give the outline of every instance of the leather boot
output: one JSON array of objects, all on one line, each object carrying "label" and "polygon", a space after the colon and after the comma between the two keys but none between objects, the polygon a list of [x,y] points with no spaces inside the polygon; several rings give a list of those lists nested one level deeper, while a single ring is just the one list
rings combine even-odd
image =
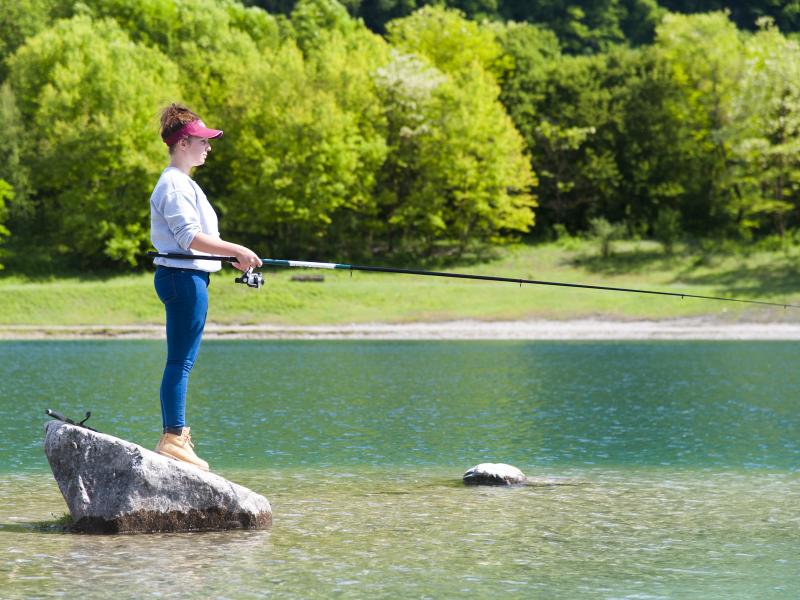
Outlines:
[{"label": "leather boot", "polygon": [[160,439],[155,450],[159,454],[194,465],[204,471],[209,471],[209,466],[207,462],[199,458],[194,452],[190,434],[190,427],[184,427],[181,434],[164,433]]}]

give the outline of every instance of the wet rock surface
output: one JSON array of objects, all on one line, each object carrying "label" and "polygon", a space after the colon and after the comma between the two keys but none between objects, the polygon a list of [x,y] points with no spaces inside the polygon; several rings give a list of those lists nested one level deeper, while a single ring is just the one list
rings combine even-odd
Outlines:
[{"label": "wet rock surface", "polygon": [[45,453],[73,520],[69,530],[90,533],[122,533],[265,528],[272,523],[271,505],[265,497],[212,473],[206,473],[190,465],[157,454],[133,443],[108,435],[58,421],[50,421],[45,426]]},{"label": "wet rock surface", "polygon": [[468,485],[508,485],[523,484],[529,482],[524,473],[517,468],[507,464],[501,463],[481,463],[467,470],[463,476],[463,482]]}]

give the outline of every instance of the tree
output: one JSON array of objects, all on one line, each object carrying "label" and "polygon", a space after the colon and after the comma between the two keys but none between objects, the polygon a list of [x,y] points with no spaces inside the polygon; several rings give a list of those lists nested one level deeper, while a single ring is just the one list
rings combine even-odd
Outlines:
[{"label": "tree", "polygon": [[113,21],[77,17],[56,22],[52,27],[27,40],[9,61],[9,80],[22,121],[27,123],[21,146],[21,162],[29,166],[31,195],[37,220],[48,243],[86,265],[118,260],[133,266],[149,244],[147,198],[165,159],[164,146],[153,133],[156,127],[154,107],[179,94],[176,67],[158,51],[134,43]]},{"label": "tree", "polygon": [[225,120],[233,124],[231,138],[225,143],[236,151],[225,156],[230,177],[224,209],[226,222],[237,232],[261,247],[267,244],[272,252],[319,252],[333,248],[364,251],[365,238],[360,237],[353,220],[374,212],[373,190],[376,172],[385,155],[385,145],[380,127],[379,105],[370,73],[388,50],[379,38],[362,29],[347,35],[335,30],[318,36],[310,55],[306,58],[297,46],[288,41],[274,56],[265,57],[237,75]]},{"label": "tree", "polygon": [[797,42],[788,40],[776,29],[771,20],[764,20],[760,31],[746,40],[743,72],[733,104],[731,120],[721,134],[731,147],[728,186],[734,189],[738,210],[742,215],[742,228],[746,230],[771,229],[783,236],[790,222],[796,225],[800,220],[800,123],[800,47]]},{"label": "tree", "polygon": [[797,32],[800,28],[800,0],[750,0],[746,2],[731,0],[659,0],[659,4],[670,11],[684,13],[705,13],[725,10],[730,12],[732,19],[739,28],[746,30],[757,30],[759,19],[766,17],[772,19],[780,30],[784,32]]},{"label": "tree", "polygon": [[500,39],[513,65],[503,77],[501,99],[527,144],[539,178],[537,192],[541,204],[537,217],[541,236],[557,225],[573,232],[588,230],[592,218],[601,217],[609,221],[626,223],[631,232],[639,234],[653,233],[651,225],[663,208],[680,209],[683,196],[692,184],[692,144],[678,136],[682,126],[674,112],[668,109],[683,98],[664,59],[650,48],[619,47],[591,56],[562,55],[552,33],[527,24],[511,24],[503,28]]},{"label": "tree", "polygon": [[455,76],[470,69],[473,63],[498,78],[508,66],[495,32],[490,28],[468,20],[458,11],[429,6],[423,8],[406,18],[394,21],[388,25],[387,37],[393,45],[401,49],[425,55],[437,69]]},{"label": "tree", "polygon": [[29,201],[30,191],[30,174],[29,167],[22,159],[24,137],[27,129],[23,126],[23,120],[18,108],[14,91],[8,81],[0,86],[0,128],[4,133],[4,151],[0,156],[0,177],[13,187],[14,193],[7,197],[9,222],[15,221],[20,222],[32,216],[32,209]]},{"label": "tree", "polygon": [[723,12],[704,15],[668,15],[657,29],[656,48],[659,57],[665,61],[673,82],[680,94],[671,97],[667,103],[667,111],[674,116],[670,121],[679,128],[677,134],[680,147],[686,150],[686,166],[691,169],[693,186],[685,190],[681,211],[685,227],[706,234],[713,231],[727,235],[740,231],[742,216],[736,186],[728,185],[728,164],[731,159],[731,146],[722,131],[731,124],[733,102],[742,77],[743,61],[743,36]]},{"label": "tree", "polygon": [[356,22],[352,20],[344,7],[336,0],[299,0],[291,12],[291,23],[296,43],[307,52],[312,52],[319,45],[329,38],[331,33],[335,31],[345,36],[353,32],[357,26]]},{"label": "tree", "polygon": [[[344,0],[339,3],[354,17],[363,19],[365,24],[373,31],[384,35],[392,21],[405,18],[417,11],[429,6],[437,6],[460,11],[469,19],[478,22],[485,20],[527,22],[554,31],[568,53],[579,54],[599,52],[619,43],[637,45],[652,43],[655,28],[664,13],[657,0],[573,0],[566,2],[550,0]],[[295,0],[248,0],[247,4],[254,4],[272,12],[290,14],[296,4]]]},{"label": "tree", "polygon": [[611,223],[601,216],[590,219],[589,226],[590,224],[589,232],[590,238],[598,242],[601,256],[605,259],[610,257],[613,252],[613,242],[622,238],[625,232],[625,228],[624,224],[618,223]]},{"label": "tree", "polygon": [[[535,179],[524,149],[524,143],[499,101],[500,89],[493,73],[502,72],[501,50],[493,32],[468,22],[458,13],[437,8],[426,8],[405,19],[390,24],[389,38],[400,50],[393,62],[379,77],[389,128],[390,155],[383,169],[381,207],[392,230],[391,239],[399,239],[408,248],[411,231],[421,239],[424,248],[414,248],[413,252],[430,252],[437,239],[455,241],[457,252],[463,252],[469,243],[495,241],[510,233],[528,231],[533,224],[534,199],[531,192]],[[455,57],[451,51],[460,48]]]},{"label": "tree", "polygon": [[[610,92],[604,86],[605,56],[575,57],[560,55],[557,47],[535,28],[515,26],[508,29],[502,39],[516,66],[503,78],[502,100],[528,147],[539,178],[537,193],[540,199],[539,219],[543,229],[560,222],[573,231],[587,228],[589,217],[603,214],[604,199],[615,194],[618,174],[607,138],[610,134],[607,125],[612,117],[609,111]],[[521,40],[532,40],[532,44],[523,44]]]},{"label": "tree", "polygon": [[635,44],[649,43],[662,12],[654,0],[615,0],[558,2],[551,0],[507,0],[502,3],[501,13],[505,19],[534,23],[552,30],[558,37],[565,51],[570,54],[583,54],[603,51],[614,45],[630,41]]},{"label": "tree", "polygon": [[5,60],[14,53],[19,46],[28,38],[47,28],[56,18],[66,16],[70,11],[69,0],[0,0],[0,83],[4,80],[7,75]]},{"label": "tree", "polygon": [[669,245],[668,252],[682,232],[683,223],[679,215],[704,176],[695,169],[695,142],[683,134],[683,124],[669,107],[680,103],[682,95],[674,83],[668,65],[651,47],[632,49],[618,48],[608,53],[605,76],[603,85],[611,90],[611,104],[615,115],[611,147],[620,177],[614,194],[605,204],[603,213],[613,220],[625,220],[631,233],[637,235],[651,235]]}]

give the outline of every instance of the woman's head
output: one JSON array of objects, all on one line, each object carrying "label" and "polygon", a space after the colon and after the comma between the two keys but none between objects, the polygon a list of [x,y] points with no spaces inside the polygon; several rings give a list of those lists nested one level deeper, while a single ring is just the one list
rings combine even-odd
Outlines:
[{"label": "woman's head", "polygon": [[198,115],[185,106],[173,102],[163,110],[161,116],[161,138],[168,145],[170,154],[174,153],[179,144],[186,143],[191,144],[194,138],[198,138],[207,140],[221,136],[223,131],[207,128]]}]

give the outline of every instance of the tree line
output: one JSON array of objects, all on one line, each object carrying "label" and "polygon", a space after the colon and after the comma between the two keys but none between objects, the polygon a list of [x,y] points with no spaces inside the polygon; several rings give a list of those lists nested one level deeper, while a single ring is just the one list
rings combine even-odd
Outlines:
[{"label": "tree line", "polygon": [[[668,11],[687,14],[728,11],[730,18],[740,29],[755,30],[759,19],[768,17],[784,32],[797,32],[800,28],[800,0],[759,0],[744,2],[732,0],[435,0],[341,0],[352,16],[362,19],[367,27],[378,33],[385,33],[387,22],[404,17],[425,6],[438,5],[459,10],[469,19],[480,20],[527,22],[540,25],[556,34],[564,51],[571,53],[591,53],[620,43],[635,45],[652,43],[657,25]],[[290,15],[298,0],[246,0],[245,4],[262,7],[272,13]]]},{"label": "tree line", "polygon": [[[0,233],[10,257],[90,268],[140,264],[149,244],[149,194],[168,157],[158,134],[158,109],[174,100],[183,101],[225,134],[196,176],[220,214],[223,233],[268,255],[349,260],[379,254],[400,259],[452,255],[493,244],[584,231],[599,221],[618,224],[628,235],[659,238],[668,249],[681,236],[749,237],[793,232],[799,221],[800,49],[785,27],[793,26],[793,12],[761,16],[750,31],[737,26],[732,13],[677,14],[650,0],[573,1],[564,19],[562,3],[485,0],[419,7],[426,3],[313,0],[246,6],[232,0],[4,0],[0,28],[0,122],[7,139],[0,161]],[[748,15],[764,15],[773,3],[749,3]],[[366,18],[378,6],[382,19]]]}]

